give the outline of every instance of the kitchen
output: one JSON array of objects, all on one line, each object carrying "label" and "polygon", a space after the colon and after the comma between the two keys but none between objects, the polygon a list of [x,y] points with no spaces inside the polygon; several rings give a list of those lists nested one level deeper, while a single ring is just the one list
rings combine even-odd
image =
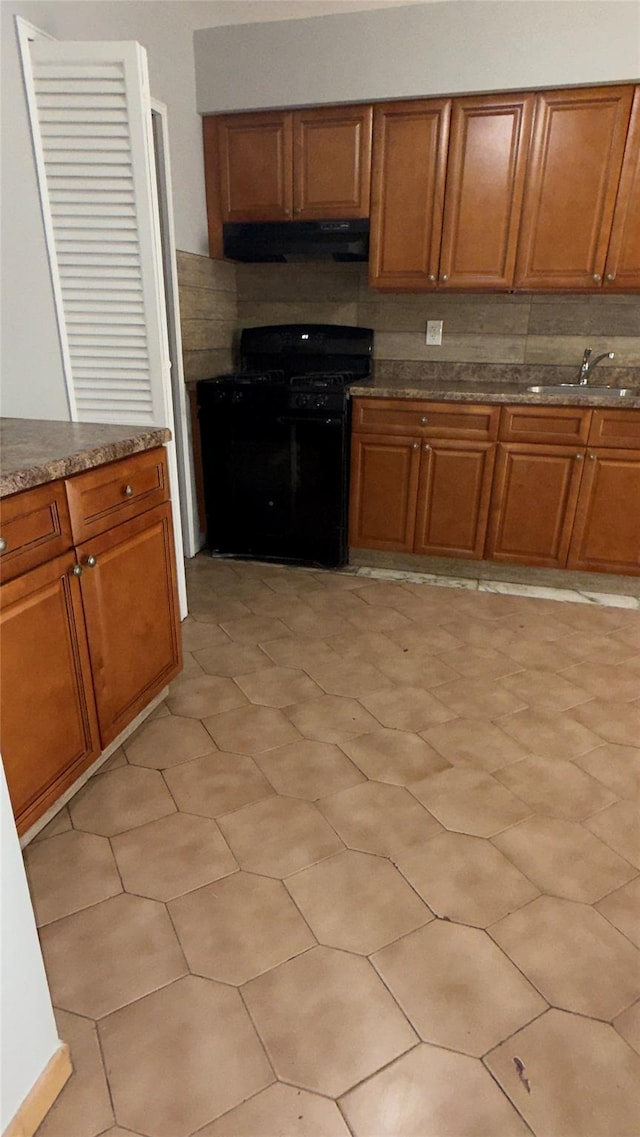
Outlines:
[{"label": "kitchen", "polygon": [[[201,182],[194,172],[201,159],[197,122],[189,121],[177,137],[168,85],[179,80],[169,77],[166,28],[128,28],[126,15],[118,26],[117,36],[130,35],[149,45],[153,78],[154,59],[153,38],[163,36],[167,69],[156,91],[170,106],[174,155],[179,152],[179,160],[174,162],[174,187],[178,228],[177,238],[183,281],[189,287],[184,275],[197,273],[207,282],[204,291],[215,292],[220,320],[187,315],[189,309],[182,307],[187,365],[203,363],[208,375],[226,368],[223,358],[235,327],[263,320],[282,323],[291,319],[342,321],[348,312],[349,322],[373,326],[383,359],[443,359],[437,348],[424,348],[424,324],[427,318],[445,320],[444,348],[452,362],[473,362],[478,359],[501,364],[529,362],[553,365],[559,362],[577,370],[585,346],[592,345],[595,354],[607,349],[616,350],[616,362],[635,366],[634,344],[631,297],[573,300],[560,296],[545,306],[542,296],[533,300],[516,297],[444,297],[440,298],[410,297],[388,298],[369,293],[359,275],[348,267],[311,269],[306,266],[278,266],[268,269],[210,265],[205,256],[202,195],[196,208],[190,208]],[[24,364],[25,344],[32,355],[28,360],[33,384],[6,392],[5,413],[21,416],[37,412],[38,417],[65,418],[55,371],[56,347],[46,290],[46,266],[33,224],[24,223],[9,234],[9,252],[14,241],[21,272],[8,296],[10,325],[6,338],[10,362],[12,345],[21,349],[12,356]],[[546,77],[544,85],[627,80],[634,75],[633,64],[619,64],[623,71],[605,70],[600,36],[593,39],[593,5],[585,12],[584,43],[575,43],[581,27],[569,24],[572,40],[555,79]],[[487,85],[471,78],[469,88],[444,77],[441,88],[408,90],[399,84],[392,91],[376,88],[375,97],[438,94],[439,90],[465,90]],[[29,337],[24,329],[25,293],[41,301],[45,316],[40,337]],[[522,52],[508,53],[514,73],[503,78],[499,86],[517,87],[541,84],[539,73],[525,84],[526,62]],[[89,27],[82,23],[79,9],[73,10],[79,21],[75,35],[112,37],[117,33],[106,14],[98,15]],[[72,36],[72,26],[57,26],[42,6],[25,6],[25,14],[60,36]],[[335,75],[331,93],[308,87],[308,98],[293,89],[285,103],[336,101]],[[172,25],[171,33],[172,67],[175,75],[174,56],[184,50],[189,37]],[[16,212],[32,217],[27,208],[30,180],[25,177],[15,201]],[[620,27],[617,61],[624,58],[625,45],[634,42]],[[176,115],[184,108],[184,93],[180,87],[175,98]],[[339,94],[342,99],[363,98],[363,93],[344,90]],[[251,106],[261,105],[256,93],[249,91],[246,97]],[[375,306],[380,316],[370,310],[357,312],[357,304]],[[459,321],[451,341],[447,320]],[[551,317],[565,314],[559,332]],[[549,41],[545,32],[543,55],[549,55]],[[529,6],[518,5],[520,21]],[[378,69],[378,75],[392,71],[390,67]],[[300,84],[314,76],[300,75]],[[555,30],[562,43],[562,26]],[[286,101],[272,97],[271,105]],[[298,305],[293,316],[292,295]],[[249,71],[254,77],[259,71],[253,66]],[[599,50],[588,48],[593,41]],[[37,202],[30,203],[37,214]],[[523,41],[526,30],[520,25]]]}]

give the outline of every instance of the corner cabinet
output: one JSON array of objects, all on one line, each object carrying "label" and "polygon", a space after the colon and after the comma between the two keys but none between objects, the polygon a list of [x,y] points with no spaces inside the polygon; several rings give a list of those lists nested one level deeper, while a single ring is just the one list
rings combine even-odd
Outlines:
[{"label": "corner cabinet", "polygon": [[633,96],[633,87],[622,86],[543,92],[537,96],[533,137],[529,160],[515,281],[516,288],[529,289],[600,290],[603,283]]},{"label": "corner cabinet", "polygon": [[640,86],[635,91],[630,123],[614,214],[610,241],[605,268],[603,285],[606,291],[631,291],[640,289]]},{"label": "corner cabinet", "polygon": [[211,239],[216,240],[216,224],[228,222],[307,220],[368,217],[371,162],[372,107],[368,106],[315,107],[307,110],[209,116],[203,119],[205,171]]},{"label": "corner cabinet", "polygon": [[22,834],[36,821],[182,668],[172,525],[164,450],[156,449],[9,497],[2,504],[2,533],[6,546],[0,562],[4,582],[0,590],[2,639],[0,744],[18,829]]}]

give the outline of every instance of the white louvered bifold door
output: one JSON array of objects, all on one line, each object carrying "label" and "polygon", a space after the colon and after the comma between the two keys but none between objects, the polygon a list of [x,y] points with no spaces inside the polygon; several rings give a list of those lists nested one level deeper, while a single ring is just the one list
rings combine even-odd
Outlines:
[{"label": "white louvered bifold door", "polygon": [[39,40],[31,44],[32,89],[29,101],[72,419],[82,421],[172,426],[169,365],[161,268],[146,53],[139,44],[127,42],[92,43]]}]

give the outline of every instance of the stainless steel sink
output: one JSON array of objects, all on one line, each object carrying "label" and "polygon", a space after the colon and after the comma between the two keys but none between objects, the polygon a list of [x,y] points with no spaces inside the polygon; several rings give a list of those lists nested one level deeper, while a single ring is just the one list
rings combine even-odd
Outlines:
[{"label": "stainless steel sink", "polygon": [[527,387],[527,391],[534,394],[547,395],[565,395],[569,394],[580,396],[604,396],[614,398],[621,398],[634,393],[632,389],[610,387],[606,386],[582,385],[568,383],[553,385],[535,385]]}]

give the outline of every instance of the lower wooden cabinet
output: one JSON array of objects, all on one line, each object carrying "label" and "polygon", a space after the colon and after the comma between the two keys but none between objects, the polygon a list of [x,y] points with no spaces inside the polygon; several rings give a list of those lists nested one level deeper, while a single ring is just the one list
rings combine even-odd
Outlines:
[{"label": "lower wooden cabinet", "polygon": [[640,452],[631,450],[598,449],[587,450],[575,521],[567,562],[568,569],[640,574]]},{"label": "lower wooden cabinet", "polygon": [[499,561],[556,568],[565,567],[584,463],[584,450],[573,447],[509,443],[499,445],[497,457],[486,551],[486,558]]},{"label": "lower wooden cabinet", "polygon": [[0,631],[2,644],[0,696],[1,749],[11,801],[20,833],[26,830],[101,752],[79,579],[73,572],[77,560],[71,551],[2,586],[1,595]]},{"label": "lower wooden cabinet", "polygon": [[[96,533],[80,544],[76,534],[87,532],[87,518],[72,512],[67,541],[77,543],[66,552],[5,582],[0,590],[1,653],[0,660],[0,746],[19,834],[25,832],[57,799],[180,670],[182,665],[173,535],[164,452],[157,449],[154,464],[162,471],[164,503],[156,504],[157,490],[148,498],[145,488],[153,463],[148,452],[109,465],[114,482],[101,507],[102,522],[91,522]],[[105,466],[57,484],[61,514],[66,511],[65,494],[88,491],[104,480]],[[35,505],[39,510],[42,486],[7,499],[9,517],[32,517]],[[114,525],[121,498],[126,504],[126,520]],[[139,512],[135,515],[136,486],[140,477]],[[24,525],[24,532],[31,541],[31,527]],[[32,542],[24,545],[30,559]]]},{"label": "lower wooden cabinet", "polygon": [[349,543],[352,547],[457,557],[480,557],[484,548],[494,457],[493,444],[443,439],[426,442],[415,437],[354,434],[352,448]]},{"label": "lower wooden cabinet", "polygon": [[462,441],[437,440],[422,446],[416,528],[414,547],[415,553],[455,557],[480,558],[483,553],[489,508],[495,452],[494,444]]},{"label": "lower wooden cabinet", "polygon": [[420,443],[414,438],[362,434],[354,435],[352,448],[350,500],[350,523],[349,544],[354,547],[393,551],[413,551],[420,459]]},{"label": "lower wooden cabinet", "polygon": [[640,575],[640,411],[523,405],[502,407],[365,398],[354,401],[353,422],[349,543],[352,548],[489,560],[541,567]]},{"label": "lower wooden cabinet", "polygon": [[77,547],[78,558],[83,570],[80,580],[92,666],[100,732],[103,747],[113,740],[163,686],[176,675],[182,665],[176,595],[176,581],[170,504],[164,504]]}]

